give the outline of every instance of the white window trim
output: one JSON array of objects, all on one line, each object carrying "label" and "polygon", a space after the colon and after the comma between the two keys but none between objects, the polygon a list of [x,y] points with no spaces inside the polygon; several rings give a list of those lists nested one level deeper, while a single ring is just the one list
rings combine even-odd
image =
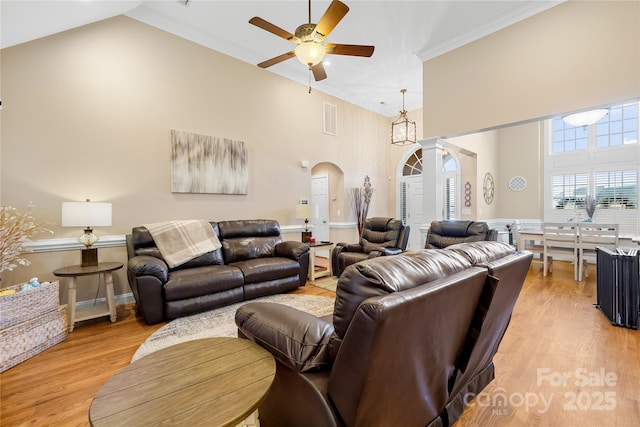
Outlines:
[{"label": "white window trim", "polygon": [[[544,120],[544,178],[543,203],[544,221],[553,222],[565,222],[572,216],[568,210],[554,209],[552,201],[552,195],[551,180],[545,178],[558,174],[587,173],[591,176],[596,172],[635,169],[640,177],[640,143],[611,147],[595,148],[595,141],[589,141],[589,147],[587,151],[581,151],[557,153],[552,153],[552,119]],[[604,223],[620,223],[620,235],[631,234],[636,235],[640,234],[640,209],[597,209],[594,221]]]}]

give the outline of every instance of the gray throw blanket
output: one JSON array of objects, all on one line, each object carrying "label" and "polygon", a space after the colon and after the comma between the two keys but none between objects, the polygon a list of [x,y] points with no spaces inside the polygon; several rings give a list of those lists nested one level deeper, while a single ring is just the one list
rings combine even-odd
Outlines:
[{"label": "gray throw blanket", "polygon": [[183,220],[179,221],[170,221],[143,225],[148,229],[160,252],[171,269],[172,268],[181,265],[203,254],[219,249],[221,244],[210,223],[205,220]]}]

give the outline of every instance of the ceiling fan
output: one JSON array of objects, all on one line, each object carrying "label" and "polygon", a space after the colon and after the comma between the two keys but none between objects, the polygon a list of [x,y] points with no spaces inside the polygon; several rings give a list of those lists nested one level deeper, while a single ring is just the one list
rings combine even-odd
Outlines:
[{"label": "ceiling fan", "polygon": [[309,22],[296,27],[295,35],[259,17],[254,17],[249,20],[250,23],[297,45],[294,50],[288,52],[257,64],[262,68],[266,68],[284,61],[295,56],[312,71],[315,80],[320,81],[327,77],[322,61],[325,54],[370,57],[374,51],[374,46],[322,43],[325,39],[347,13],[350,9],[345,4],[337,0],[333,0],[317,24],[311,23],[311,0],[309,0]]}]

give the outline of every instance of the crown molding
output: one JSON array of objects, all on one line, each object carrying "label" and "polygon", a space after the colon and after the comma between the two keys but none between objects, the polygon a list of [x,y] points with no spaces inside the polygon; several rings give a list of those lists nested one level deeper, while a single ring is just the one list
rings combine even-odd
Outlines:
[{"label": "crown molding", "polygon": [[429,48],[420,50],[416,52],[416,56],[423,62],[430,60],[495,32],[540,13],[553,7],[565,2],[567,0],[552,0],[550,1],[539,1],[529,2],[506,13],[497,18],[476,27],[466,32],[457,35]]}]

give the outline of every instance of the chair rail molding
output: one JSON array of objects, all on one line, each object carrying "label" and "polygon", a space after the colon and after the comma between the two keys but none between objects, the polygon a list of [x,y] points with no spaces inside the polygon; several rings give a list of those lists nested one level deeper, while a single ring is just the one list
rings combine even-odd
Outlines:
[{"label": "chair rail molding", "polygon": [[[32,253],[74,250],[82,249],[84,245],[78,242],[76,238],[70,237],[66,238],[41,239],[25,242],[24,246],[30,249]],[[97,248],[125,246],[126,242],[125,235],[110,235],[108,236],[100,236],[100,240],[99,240],[91,246]]]}]

